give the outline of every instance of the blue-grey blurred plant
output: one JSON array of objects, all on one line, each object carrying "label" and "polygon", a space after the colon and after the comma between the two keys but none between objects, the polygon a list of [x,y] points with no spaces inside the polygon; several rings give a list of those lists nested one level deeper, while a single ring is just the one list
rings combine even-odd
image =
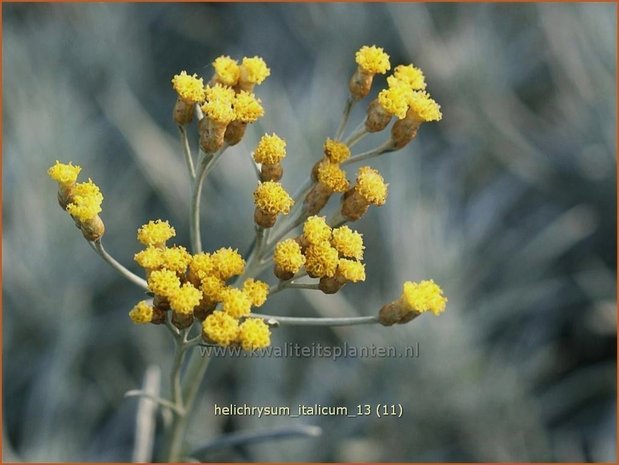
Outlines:
[{"label": "blue-grey blurred plant", "polygon": [[[388,203],[371,209],[357,228],[364,234],[367,285],[347,286],[332,296],[311,290],[276,294],[269,301],[274,314],[361,317],[399,293],[401,281],[431,276],[444,285],[450,307],[438,324],[424,317],[412,325],[337,327],[282,326],[272,334],[274,342],[368,345],[420,343],[421,355],[416,359],[222,358],[213,359],[187,434],[188,443],[201,446],[211,460],[412,461],[616,461],[616,6],[612,4],[307,4],[303,5],[195,4],[3,4],[3,8],[3,241],[4,461],[126,461],[147,427],[136,429],[135,418],[151,418],[152,403],[122,397],[140,383],[155,396],[170,396],[156,368],[171,369],[169,332],[127,324],[127,304],[137,297],[134,285],[92,257],[92,250],[67,231],[67,219],[51,207],[52,183],[31,181],[58,158],[77,160],[101,186],[105,198],[106,248],[135,273],[142,273],[128,258],[138,251],[134,230],[152,218],[169,218],[181,243],[189,243],[186,213],[190,207],[186,169],[170,117],[170,93],[160,89],[178,69],[202,70],[208,56],[264,53],[273,73],[260,92],[266,112],[237,146],[229,148],[204,190],[210,207],[201,215],[210,232],[202,238],[206,251],[229,245],[243,250],[254,238],[251,198],[256,175],[247,158],[262,134],[276,129],[294,149],[283,162],[285,186],[301,185],[318,156],[316,152],[340,121],[332,103],[344,98],[342,76],[349,72],[355,45],[368,41],[385,45],[395,62],[416,62],[432,79],[432,94],[444,105],[442,122],[422,128],[422,137],[398,153],[371,161],[390,182]],[[263,405],[390,403],[402,402],[405,414],[401,419],[322,417],[305,418],[214,416],[212,403]],[[302,440],[248,442],[247,434],[278,435],[282,430],[306,436]],[[242,430],[224,442],[205,444],[205,438]],[[321,438],[307,436],[309,422],[325,431]],[[363,152],[372,148],[369,136],[354,146]],[[360,121],[364,109],[356,105],[350,116]],[[159,415],[155,430],[163,432],[167,418]]]}]

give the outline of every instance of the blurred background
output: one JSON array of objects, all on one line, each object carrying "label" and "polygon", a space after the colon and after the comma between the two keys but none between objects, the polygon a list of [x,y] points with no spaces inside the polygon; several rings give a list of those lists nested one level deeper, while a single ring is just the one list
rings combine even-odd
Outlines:
[{"label": "blurred background", "polygon": [[[205,188],[204,240],[207,251],[227,245],[247,251],[253,237],[251,194],[256,180],[247,156],[263,133],[275,131],[289,142],[283,184],[293,192],[321,154],[322,142],[335,132],[347,93],[347,82],[354,69],[354,52],[365,43],[386,47],[393,65],[412,62],[424,70],[432,94],[443,107],[444,120],[422,126],[417,139],[402,151],[372,161],[390,184],[389,201],[354,225],[365,235],[367,280],[330,297],[311,291],[286,291],[269,300],[262,313],[314,316],[370,315],[399,295],[402,281],[432,278],[442,285],[449,300],[447,313],[398,327],[282,328],[274,333],[274,343],[420,345],[417,359],[217,359],[211,364],[187,439],[197,448],[227,433],[312,425],[322,428],[322,436],[222,449],[204,458],[223,461],[616,461],[616,25],[615,4],[227,4],[3,4],[3,239],[4,461],[128,461],[132,456],[137,400],[122,397],[127,390],[139,388],[148,365],[162,366],[164,395],[173,346],[164,328],[133,326],[126,315],[142,294],[95,255],[56,203],[56,186],[45,173],[54,160],[73,161],[103,189],[107,250],[137,273],[132,257],[139,248],[135,229],[151,218],[168,218],[177,229],[177,243],[188,245],[187,219],[189,184],[171,112],[175,98],[169,79],[183,69],[210,77],[210,62],[219,54],[265,57],[272,75],[257,91],[267,113],[222,160]],[[262,405],[402,403],[403,418],[281,417],[214,417],[213,403]],[[377,146],[385,136],[367,137],[353,152]],[[366,101],[353,112],[351,127],[362,119]]]}]

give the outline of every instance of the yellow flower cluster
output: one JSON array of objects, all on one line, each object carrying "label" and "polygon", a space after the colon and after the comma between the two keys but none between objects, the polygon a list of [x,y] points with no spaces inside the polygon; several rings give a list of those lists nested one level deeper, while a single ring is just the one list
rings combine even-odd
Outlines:
[{"label": "yellow flower cluster", "polygon": [[386,200],[388,184],[385,183],[383,178],[378,171],[370,167],[367,166],[359,168],[355,188],[355,190],[370,204],[380,206],[384,204]]},{"label": "yellow flower cluster", "polygon": [[181,100],[190,105],[202,102],[205,97],[203,79],[198,77],[196,74],[188,75],[186,71],[181,71],[181,73],[173,77],[172,82],[173,87]]},{"label": "yellow flower cluster", "polygon": [[361,234],[345,225],[334,229],[332,232],[331,243],[343,257],[352,258],[359,260],[363,259],[363,253],[364,249],[363,238]]},{"label": "yellow flower cluster", "polygon": [[286,141],[275,134],[270,135],[266,134],[262,136],[257,145],[253,155],[254,159],[257,163],[272,165],[281,162],[286,155]]},{"label": "yellow flower cluster", "polygon": [[147,246],[160,248],[164,247],[167,241],[176,235],[176,230],[166,221],[157,220],[153,221],[150,221],[138,229],[137,236],[138,241]]},{"label": "yellow flower cluster", "polygon": [[419,121],[423,122],[440,121],[442,118],[442,114],[440,110],[440,106],[430,96],[426,91],[413,91],[409,98],[409,115]]},{"label": "yellow flower cluster", "polygon": [[227,281],[245,272],[245,261],[236,249],[221,248],[211,253],[205,252],[192,255],[182,246],[166,246],[167,241],[175,236],[175,229],[166,221],[152,220],[138,229],[138,240],[147,247],[135,254],[135,260],[146,272],[148,288],[154,296],[154,306],[142,301],[129,312],[130,319],[136,323],[163,323],[165,318],[155,321],[154,312],[164,315],[169,308],[173,312],[171,322],[181,329],[192,326],[194,319],[203,320],[202,329],[206,340],[225,346],[234,343],[251,349],[265,347],[270,342],[270,332],[267,325],[260,320],[247,326],[247,330],[241,331],[243,324],[239,320],[249,317],[252,307],[262,306],[267,300],[269,287],[266,283],[253,279],[245,280],[241,289],[229,286]]},{"label": "yellow flower cluster", "polygon": [[240,74],[240,68],[237,61],[228,56],[220,56],[213,61],[212,65],[215,72],[215,81],[227,86],[235,86],[239,80]]},{"label": "yellow flower cluster", "polygon": [[64,164],[56,161],[55,165],[51,166],[48,170],[48,174],[50,178],[58,183],[58,200],[61,207],[70,214],[86,239],[90,241],[99,240],[104,233],[105,227],[98,214],[102,211],[101,207],[103,200],[103,196],[98,186],[90,179],[86,182],[77,183],[81,167],[72,165],[72,163]]},{"label": "yellow flower cluster", "polygon": [[365,267],[363,263],[359,261],[345,258],[340,258],[338,261],[337,274],[339,275],[346,281],[354,282],[365,281],[366,276],[365,273]]},{"label": "yellow flower cluster", "polygon": [[275,269],[275,275],[281,279],[289,279],[301,269],[305,263],[305,257],[302,252],[300,244],[295,239],[286,239],[278,243],[274,249],[273,258]]},{"label": "yellow flower cluster", "polygon": [[48,169],[48,174],[52,180],[53,180],[64,186],[70,186],[76,183],[78,176],[81,171],[81,167],[72,165],[72,163],[64,164],[56,160],[56,164]]},{"label": "yellow flower cluster", "polygon": [[247,279],[243,284],[243,292],[250,298],[251,304],[255,307],[259,307],[263,305],[266,301],[268,296],[269,290],[269,285],[263,282],[253,279]]},{"label": "yellow flower cluster", "polygon": [[403,290],[401,298],[401,302],[406,311],[417,313],[430,312],[436,315],[441,314],[446,308],[447,298],[443,296],[443,290],[432,280],[424,280],[419,283],[408,281],[403,284]]},{"label": "yellow flower cluster", "polygon": [[257,56],[251,57],[244,57],[240,65],[237,61],[228,56],[220,56],[212,63],[215,73],[212,81],[220,83],[227,86],[234,87],[238,86],[245,87],[249,87],[261,83],[270,75],[270,71],[265,62],[262,58]]},{"label": "yellow flower cluster", "polygon": [[345,143],[328,138],[323,145],[323,149],[326,159],[332,163],[340,164],[341,163],[349,158],[351,154],[350,149]]},{"label": "yellow flower cluster", "polygon": [[347,226],[343,226],[333,229],[328,225],[325,218],[315,215],[307,218],[303,226],[303,234],[297,239],[287,239],[276,244],[274,253],[275,275],[281,279],[289,279],[303,267],[309,276],[315,278],[329,278],[338,277],[344,282],[350,281],[355,282],[365,280],[365,269],[361,261],[364,248],[362,235]]},{"label": "yellow flower cluster", "polygon": [[250,351],[267,347],[270,345],[270,338],[271,334],[268,325],[263,320],[251,318],[244,320],[240,325],[237,319],[222,311],[216,311],[205,319],[202,326],[203,332],[209,340],[220,346],[226,347],[232,344],[239,344],[245,351]]},{"label": "yellow flower cluster", "polygon": [[425,90],[426,86],[425,77],[422,71],[411,64],[407,65],[399,65],[395,67],[393,75],[397,80],[405,84],[412,90]]},{"label": "yellow flower cluster", "polygon": [[86,182],[80,183],[76,183],[73,187],[70,201],[67,205],[66,209],[69,214],[79,222],[83,223],[96,217],[102,211],[101,206],[103,200],[103,196],[98,186],[93,183],[91,179]]},{"label": "yellow flower cluster", "polygon": [[135,305],[129,313],[129,316],[134,323],[139,324],[143,324],[152,322],[153,312],[153,307],[144,301],[140,301],[139,303]]},{"label": "yellow flower cluster", "polygon": [[331,162],[327,160],[324,160],[319,163],[317,170],[317,181],[327,188],[331,192],[345,192],[349,187],[349,183],[346,177],[345,170],[341,169],[339,164]]},{"label": "yellow flower cluster", "polygon": [[265,114],[260,99],[256,98],[254,94],[243,90],[236,94],[233,103],[234,119],[243,123],[252,123],[256,121]]},{"label": "yellow flower cluster", "polygon": [[288,214],[294,202],[290,196],[278,182],[267,181],[267,182],[260,183],[254,193],[254,201],[257,209],[269,215]]},{"label": "yellow flower cluster", "polygon": [[235,102],[235,91],[218,83],[213,86],[207,86],[205,93],[205,101],[202,105],[201,108],[207,118],[214,122],[226,125],[233,121],[236,115],[233,106]]},{"label": "yellow flower cluster", "polygon": [[247,57],[243,58],[240,71],[240,79],[248,83],[255,84],[260,84],[270,75],[270,71],[265,62],[261,57],[256,56],[249,58]]},{"label": "yellow flower cluster", "polygon": [[213,61],[214,74],[206,88],[202,79],[195,75],[189,76],[184,70],[172,79],[173,87],[178,95],[173,114],[174,120],[181,126],[189,123],[193,120],[194,105],[199,104],[204,117],[198,124],[201,148],[207,153],[214,153],[222,147],[225,141],[230,146],[236,145],[244,135],[247,124],[253,123],[264,115],[264,109],[260,100],[252,92],[255,85],[263,82],[270,72],[263,59],[258,57],[244,58],[242,64],[228,56],[220,56]]},{"label": "yellow flower cluster", "polygon": [[382,48],[375,46],[363,46],[357,51],[355,56],[357,65],[369,74],[385,74],[390,68],[389,56]]}]

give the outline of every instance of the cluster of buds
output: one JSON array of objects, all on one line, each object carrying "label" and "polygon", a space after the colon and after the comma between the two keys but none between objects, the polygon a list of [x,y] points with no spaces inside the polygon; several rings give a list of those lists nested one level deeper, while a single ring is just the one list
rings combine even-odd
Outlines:
[{"label": "cluster of buds", "polygon": [[203,341],[224,346],[237,344],[248,351],[270,346],[270,330],[262,320],[251,318],[251,308],[262,306],[268,297],[269,287],[266,283],[252,279],[245,280],[239,289],[228,283],[231,279],[242,274],[245,269],[245,261],[237,251],[230,248],[222,248],[212,253],[190,254],[183,246],[168,246],[167,242],[176,234],[167,221],[156,220],[143,225],[138,231],[137,238],[146,247],[135,255],[135,260],[145,271],[149,290],[153,296],[152,302],[140,301],[128,314],[135,323],[163,324],[166,320],[166,313],[171,312],[171,323],[179,329],[189,328],[196,321],[201,322]]},{"label": "cluster of buds", "polygon": [[[387,84],[369,104],[365,120],[348,139],[340,140],[353,103],[369,95],[376,74],[386,74],[391,68],[389,57],[379,46],[363,46],[356,54],[357,68],[349,82],[350,97],[336,138],[324,141],[321,159],[312,168],[307,192],[297,200],[302,201],[301,213],[277,239],[269,243],[266,229],[274,226],[279,215],[289,215],[295,202],[280,183],[284,173],[282,162],[286,155],[286,141],[274,133],[262,135],[252,155],[259,170],[259,183],[253,195],[255,207],[254,215],[261,252],[272,250],[273,273],[280,281],[277,290],[292,285],[295,278],[307,275],[317,282],[306,285],[328,294],[336,293],[347,283],[365,281],[364,244],[362,235],[345,224],[360,219],[371,205],[382,206],[387,200],[388,185],[377,170],[369,166],[359,167],[354,183],[349,182],[344,166],[369,157],[368,153],[351,158],[351,146],[363,136],[384,130],[395,116],[397,120],[393,125],[385,151],[399,150],[413,139],[422,123],[442,119],[440,107],[427,93],[424,73],[412,65],[398,65],[387,79]],[[183,246],[167,244],[177,234],[167,221],[156,220],[139,227],[137,239],[145,247],[133,256],[146,275],[145,285],[152,299],[139,301],[128,314],[134,323],[171,324],[180,331],[199,324],[203,341],[222,346],[237,345],[248,351],[270,346],[271,331],[262,318],[252,317],[252,308],[262,306],[268,298],[270,287],[251,274],[272,258],[258,255],[259,262],[248,265],[236,249],[225,248],[203,253],[198,241],[193,255]],[[265,115],[261,101],[252,92],[271,72],[261,57],[243,58],[241,62],[221,55],[212,62],[214,73],[206,85],[202,78],[183,71],[171,80],[177,97],[172,116],[186,138],[185,128],[197,114],[201,150],[212,156],[242,140],[248,125]],[[58,200],[89,241],[99,241],[105,229],[99,216],[103,195],[92,181],[77,183],[81,167],[57,162],[47,172],[58,184]],[[382,307],[379,314],[379,322],[386,326],[405,323],[424,312],[442,313],[447,300],[433,280],[417,283],[405,282],[401,298]],[[339,213],[330,225],[320,213],[335,193],[342,194]],[[300,224],[303,232],[296,237],[283,239]]]},{"label": "cluster of buds", "polygon": [[98,186],[90,179],[86,182],[76,182],[82,167],[56,162],[57,163],[48,169],[48,175],[58,183],[58,202],[62,209],[69,213],[84,236],[89,241],[97,241],[102,237],[105,231],[105,226],[98,213],[102,211],[101,207],[103,196]]},{"label": "cluster of buds", "polygon": [[253,154],[254,161],[260,166],[260,179],[262,182],[271,181],[279,181],[283,175],[283,168],[281,162],[286,156],[286,141],[275,134],[264,134],[261,138]]},{"label": "cluster of buds", "polygon": [[357,282],[365,280],[365,267],[362,262],[364,247],[362,235],[345,225],[337,228],[333,228],[327,224],[325,217],[311,216],[304,222],[302,234],[296,238],[283,240],[276,245],[273,256],[274,262],[274,275],[283,281],[290,280],[304,269],[308,276],[319,279],[318,288],[327,294],[333,294],[348,282]]},{"label": "cluster of buds", "polygon": [[253,123],[265,114],[260,100],[253,93],[254,86],[261,83],[269,76],[270,71],[263,59],[259,57],[243,58],[241,64],[228,56],[220,56],[213,63],[214,73],[209,83],[205,87],[203,79],[195,75],[188,75],[185,70],[172,78],[172,85],[177,94],[177,99],[173,113],[174,120],[180,125],[186,125],[192,121],[196,106],[200,107],[203,117],[198,124],[201,149],[207,153],[214,153],[226,144],[230,146],[238,144],[242,139],[249,123]]},{"label": "cluster of buds", "polygon": [[[369,104],[365,121],[365,128],[369,133],[383,131],[394,117],[398,118],[391,131],[391,149],[399,149],[408,144],[416,135],[418,129],[423,122],[438,121],[442,118],[440,107],[425,90],[427,86],[423,72],[418,68],[411,64],[396,66],[392,75],[387,77],[387,87],[379,92],[377,97]],[[388,54],[381,48],[373,46],[365,46],[356,52],[356,60],[358,67],[351,79],[349,86],[352,100],[356,101],[368,95],[370,91],[374,74],[385,74],[391,67]]]}]

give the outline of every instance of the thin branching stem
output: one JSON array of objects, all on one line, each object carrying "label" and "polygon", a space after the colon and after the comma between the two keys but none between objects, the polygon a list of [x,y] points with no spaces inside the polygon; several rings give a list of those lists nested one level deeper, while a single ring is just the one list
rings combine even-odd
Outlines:
[{"label": "thin branching stem", "polygon": [[350,95],[347,100],[343,111],[341,120],[335,135],[335,140],[340,140],[342,136],[350,115],[353,105],[355,101]]},{"label": "thin branching stem", "polygon": [[341,226],[348,222],[349,220],[343,216],[340,210],[339,210],[333,214],[328,220],[327,222],[332,228],[336,228]]},{"label": "thin branching stem", "polygon": [[218,438],[204,445],[190,454],[191,457],[195,457],[201,460],[205,460],[207,455],[215,451],[240,445],[247,445],[257,443],[262,443],[275,440],[279,440],[300,437],[317,437],[321,435],[322,431],[320,427],[308,425],[296,425],[283,428],[278,428],[259,431],[241,431],[229,434]]},{"label": "thin branching stem", "polygon": [[297,289],[318,290],[320,286],[316,283],[298,283],[292,280],[287,281],[283,281],[278,284],[271,286],[270,290],[269,295],[273,295],[282,291],[286,289]]},{"label": "thin branching stem", "polygon": [[369,159],[394,151],[395,149],[392,148],[392,144],[390,139],[383,144],[375,148],[359,154],[351,156],[350,158],[341,163],[341,166],[349,165],[350,164]]},{"label": "thin branching stem", "polygon": [[156,421],[158,406],[157,402],[150,398],[159,398],[161,372],[157,365],[149,365],[145,372],[142,392],[147,395],[140,396],[138,403],[136,418],[136,426],[132,459],[133,463],[148,462],[152,461],[153,447],[155,437]]},{"label": "thin branching stem", "polygon": [[197,176],[194,180],[193,190],[191,202],[190,223],[190,236],[192,251],[194,254],[202,251],[200,224],[200,210],[201,194],[204,181],[209,173],[213,168],[227,146],[223,146],[219,151],[211,154],[203,153],[200,160]]},{"label": "thin branching stem", "polygon": [[151,394],[145,391],[141,390],[130,390],[123,395],[126,397],[143,397],[151,400],[159,405],[163,407],[168,408],[177,413],[181,413],[176,404],[168,400]]},{"label": "thin branching stem", "polygon": [[348,147],[351,148],[357,143],[362,140],[365,136],[369,134],[364,124],[357,130],[352,134],[349,137],[345,142]]},{"label": "thin branching stem", "polygon": [[144,289],[148,289],[147,282],[142,278],[138,276],[129,270],[112,257],[105,249],[102,244],[101,239],[94,241],[88,241],[89,245],[96,251],[99,256],[105,260],[108,264],[122,275],[127,279],[138,286]]},{"label": "thin branching stem", "polygon": [[182,125],[178,125],[179,132],[184,155],[188,170],[191,177],[192,181],[195,180],[196,175],[192,153],[191,148],[189,144],[187,132],[186,127]]},{"label": "thin branching stem", "polygon": [[276,316],[252,313],[252,317],[260,318],[266,320],[267,323],[277,325],[316,326],[347,326],[354,325],[379,324],[378,316],[350,317],[324,318],[320,317],[298,317]]}]

